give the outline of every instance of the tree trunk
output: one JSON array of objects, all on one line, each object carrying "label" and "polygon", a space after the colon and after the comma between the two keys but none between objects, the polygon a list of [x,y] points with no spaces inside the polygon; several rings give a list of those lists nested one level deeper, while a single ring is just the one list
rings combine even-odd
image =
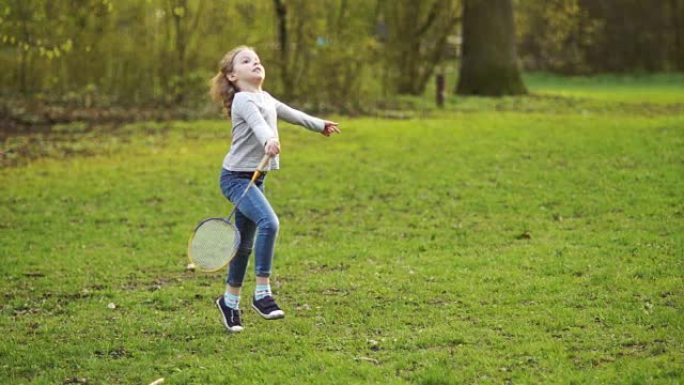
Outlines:
[{"label": "tree trunk", "polygon": [[283,97],[286,101],[290,98],[293,86],[292,80],[289,69],[289,38],[287,26],[287,6],[283,0],[274,0],[274,4],[276,13],[279,55],[279,61],[281,71],[280,76],[283,89]]},{"label": "tree trunk", "polygon": [[[18,80],[20,93],[25,95],[28,94],[28,87],[29,58],[30,54],[29,50],[23,48],[21,44],[18,44],[16,49],[19,53],[19,57]],[[26,5],[22,2],[17,2],[14,7],[18,9],[18,14],[20,15],[21,25],[21,39],[27,44],[31,43],[31,35],[28,23],[30,19],[30,10],[25,9],[23,5]]]},{"label": "tree trunk", "polygon": [[478,95],[495,96],[523,94],[527,93],[520,74],[515,44],[515,30],[514,26],[512,0],[464,0],[463,21],[463,52],[459,80],[456,91],[460,95]]},{"label": "tree trunk", "polygon": [[674,54],[673,56],[674,68],[679,71],[684,71],[684,24],[682,19],[684,19],[684,6],[682,6],[683,1],[679,0],[670,0],[671,5],[672,29],[674,40]]},{"label": "tree trunk", "polygon": [[[183,99],[183,82],[185,78],[185,68],[186,46],[187,38],[183,18],[187,17],[188,9],[186,0],[173,0],[169,5],[173,21],[175,36],[175,47],[176,61],[177,63],[175,72],[176,78],[173,84],[174,103],[180,103]],[[177,12],[178,9],[182,10],[182,13]]]}]

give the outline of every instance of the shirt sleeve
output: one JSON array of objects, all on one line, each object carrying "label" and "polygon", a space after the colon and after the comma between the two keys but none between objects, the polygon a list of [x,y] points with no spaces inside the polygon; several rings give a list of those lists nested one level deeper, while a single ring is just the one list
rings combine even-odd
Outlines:
[{"label": "shirt sleeve", "polygon": [[264,146],[268,140],[273,138],[277,138],[273,131],[264,118],[258,106],[255,101],[247,97],[242,97],[239,92],[238,94],[236,94],[232,108],[233,109],[232,113],[242,118],[252,130],[260,143]]},{"label": "shirt sleeve", "polygon": [[277,116],[290,123],[302,126],[314,132],[322,132],[325,127],[325,122],[319,118],[313,117],[303,112],[290,107],[274,98],[271,96],[276,108]]}]

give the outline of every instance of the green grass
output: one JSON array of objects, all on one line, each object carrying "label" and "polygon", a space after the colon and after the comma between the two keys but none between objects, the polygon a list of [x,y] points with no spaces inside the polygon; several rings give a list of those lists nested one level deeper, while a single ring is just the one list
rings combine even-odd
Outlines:
[{"label": "green grass", "polygon": [[598,101],[643,104],[655,104],[659,105],[676,104],[681,104],[684,91],[684,74],[654,74],[632,75],[613,75],[591,76],[559,77],[554,75],[537,73],[525,75],[525,81],[532,92],[544,95],[556,95],[573,98],[586,99]]},{"label": "green grass", "polygon": [[[244,317],[245,331],[239,335],[226,335],[212,301],[223,289],[223,275],[184,272],[187,237],[198,219],[227,213],[230,208],[217,187],[218,170],[230,138],[227,122],[215,121],[136,124],[108,134],[98,131],[72,136],[57,135],[37,139],[11,138],[5,148],[21,142],[40,148],[21,161],[0,170],[0,250],[3,300],[0,309],[0,383],[23,384],[77,383],[85,378],[88,384],[147,384],[163,376],[168,384],[280,383],[285,384],[425,384],[498,383],[574,384],[678,384],[684,382],[684,115],[678,109],[651,104],[633,109],[620,98],[577,103],[560,95],[501,99],[455,98],[444,112],[429,112],[426,118],[401,120],[340,118],[344,134],[328,139],[282,124],[282,170],[269,175],[266,190],[281,219],[273,286],[288,317],[281,321],[263,321],[248,309]],[[567,90],[593,96],[592,85],[567,87]],[[250,270],[245,291],[254,290]]]},{"label": "green grass", "polygon": [[605,75],[590,77],[565,77],[541,73],[530,73],[523,76],[529,93],[523,96],[494,98],[480,97],[464,97],[454,94],[454,86],[457,82],[457,74],[455,68],[447,68],[446,73],[447,84],[446,92],[448,97],[443,108],[436,108],[435,103],[435,83],[428,83],[424,96],[399,96],[386,103],[386,108],[377,112],[379,117],[401,118],[434,117],[451,118],[455,112],[482,112],[486,111],[575,115],[585,116],[595,114],[650,116],[677,115],[684,115],[684,74],[616,75]]}]

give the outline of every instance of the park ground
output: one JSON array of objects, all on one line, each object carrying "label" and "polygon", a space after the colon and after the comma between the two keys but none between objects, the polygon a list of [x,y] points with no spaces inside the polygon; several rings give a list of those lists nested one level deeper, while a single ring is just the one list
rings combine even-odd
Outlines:
[{"label": "park ground", "polygon": [[[163,377],[166,384],[450,384],[473,383],[511,384],[682,384],[684,374],[684,77],[672,75],[562,79],[539,74],[527,76],[531,96],[498,99],[450,97],[444,110],[434,109],[429,98],[406,101],[413,109],[379,113],[377,117],[330,117],[340,122],[343,134],[329,139],[283,123],[281,169],[267,176],[267,192],[281,220],[273,282],[276,296],[288,315],[281,321],[263,321],[244,304],[244,332],[231,336],[224,331],[212,300],[223,291],[223,274],[185,271],[187,238],[200,218],[227,214],[231,208],[217,189],[219,167],[229,143],[229,128],[225,121],[141,122],[114,128],[66,124],[54,127],[52,132],[12,136],[4,142],[5,149],[21,148],[0,170],[0,226],[1,290],[0,384],[146,384]],[[254,289],[250,278],[244,292]]]}]

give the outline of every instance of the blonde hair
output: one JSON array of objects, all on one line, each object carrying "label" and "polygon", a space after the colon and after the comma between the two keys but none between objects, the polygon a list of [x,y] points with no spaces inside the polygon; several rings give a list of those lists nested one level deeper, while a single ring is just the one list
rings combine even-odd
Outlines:
[{"label": "blonde hair", "polygon": [[236,93],[240,91],[235,84],[228,80],[227,76],[233,72],[234,60],[238,53],[244,50],[253,50],[253,48],[242,45],[234,48],[225,54],[219,63],[219,72],[210,80],[210,89],[209,94],[216,103],[221,103],[225,108],[228,116],[230,119],[231,113],[232,102]]}]

